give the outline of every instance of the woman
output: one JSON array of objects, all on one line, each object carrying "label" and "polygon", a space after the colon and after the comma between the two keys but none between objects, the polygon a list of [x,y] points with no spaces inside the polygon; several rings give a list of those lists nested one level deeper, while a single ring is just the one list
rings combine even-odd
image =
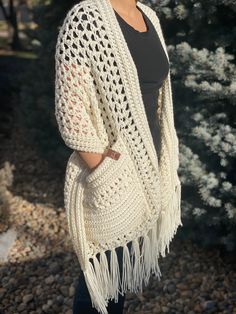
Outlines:
[{"label": "woman", "polygon": [[151,272],[160,279],[161,274],[158,263],[159,255],[165,256],[165,251],[169,251],[169,244],[178,227],[182,225],[180,207],[181,187],[177,171],[179,163],[178,140],[174,125],[173,108],[168,56],[158,17],[154,10],[138,1],[132,0],[83,0],[69,11],[59,32],[56,49],[55,112],[61,136],[67,145],[74,150],[68,161],[65,179],[64,197],[70,236],[82,270],[76,290],[73,307],[73,313],[122,313],[126,291],[141,292],[143,281],[147,285]]}]

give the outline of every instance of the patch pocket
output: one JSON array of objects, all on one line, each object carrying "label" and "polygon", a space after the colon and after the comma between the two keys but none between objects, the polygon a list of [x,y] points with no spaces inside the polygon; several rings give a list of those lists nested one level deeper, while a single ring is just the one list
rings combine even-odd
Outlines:
[{"label": "patch pocket", "polygon": [[86,185],[84,196],[84,206],[93,211],[106,211],[119,205],[126,199],[132,199],[138,195],[141,191],[138,178],[134,167],[133,162],[121,137],[119,135],[116,141],[112,146],[111,149],[118,151],[120,155],[119,159],[113,159],[107,156],[103,160],[92,172],[85,177]]}]

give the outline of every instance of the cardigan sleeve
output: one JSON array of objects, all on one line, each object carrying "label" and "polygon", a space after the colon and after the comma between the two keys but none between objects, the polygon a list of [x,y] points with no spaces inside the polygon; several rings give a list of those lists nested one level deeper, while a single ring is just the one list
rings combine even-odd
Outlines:
[{"label": "cardigan sleeve", "polygon": [[77,4],[72,7],[68,12],[60,29],[57,39],[55,57],[55,113],[56,119],[61,136],[67,146],[74,150],[103,153],[104,149],[97,132],[96,123],[93,112],[94,108],[89,93],[93,83],[90,73],[89,61],[86,55],[85,47],[83,37],[86,28],[85,21],[81,18],[84,9]]}]

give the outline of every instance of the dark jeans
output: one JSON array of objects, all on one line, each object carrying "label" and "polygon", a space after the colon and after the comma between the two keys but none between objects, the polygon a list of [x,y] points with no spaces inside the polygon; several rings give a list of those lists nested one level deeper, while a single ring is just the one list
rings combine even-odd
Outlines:
[{"label": "dark jeans", "polygon": [[[79,277],[76,287],[73,303],[73,314],[97,314],[99,313],[96,309],[92,307],[91,299],[88,290],[83,273],[83,271],[81,271]],[[125,293],[123,296],[119,293],[118,303],[114,303],[114,299],[109,301],[107,309],[109,314],[122,314],[123,312],[124,303],[125,299]],[[116,249],[121,275],[121,279],[122,277],[122,265],[123,251],[123,247],[117,247]],[[110,265],[110,252],[109,250],[105,252],[108,260],[108,265]],[[131,249],[131,242],[129,242],[128,244],[129,252]],[[99,253],[98,255],[98,261],[99,259]]]}]

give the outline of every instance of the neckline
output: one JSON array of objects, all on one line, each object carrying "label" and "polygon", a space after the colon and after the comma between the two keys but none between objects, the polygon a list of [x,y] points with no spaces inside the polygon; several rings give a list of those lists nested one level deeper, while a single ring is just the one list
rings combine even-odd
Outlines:
[{"label": "neckline", "polygon": [[146,17],[143,11],[136,5],[136,7],[141,13],[144,21],[146,25],[147,30],[143,32],[141,32],[136,29],[132,26],[120,16],[118,12],[112,7],[112,8],[114,12],[122,22],[126,25],[133,31],[140,35],[144,36],[150,33],[150,26]]}]

